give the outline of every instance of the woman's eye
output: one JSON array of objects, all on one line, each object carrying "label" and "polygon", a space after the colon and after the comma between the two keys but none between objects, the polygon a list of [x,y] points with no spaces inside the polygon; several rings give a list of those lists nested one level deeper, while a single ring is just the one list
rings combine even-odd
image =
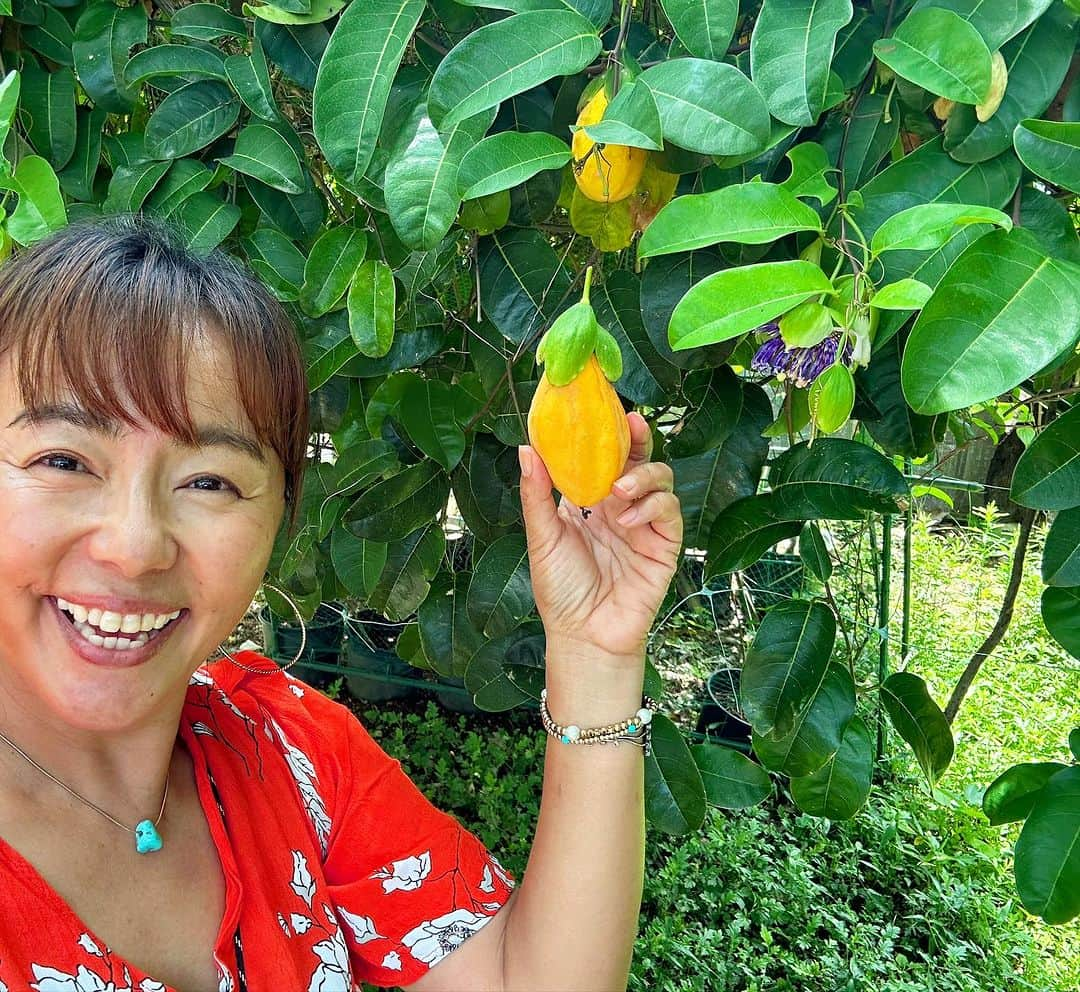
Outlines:
[{"label": "woman's eye", "polygon": [[193,480],[192,485],[206,482],[222,487],[220,488],[209,488],[202,486],[198,486],[199,491],[208,492],[222,492],[231,491],[239,495],[238,489],[233,485],[227,481],[219,477],[211,476],[204,476]]},{"label": "woman's eye", "polygon": [[[60,462],[64,462],[76,465],[82,465],[80,461],[72,456],[60,453],[50,453],[39,459],[37,463]],[[60,468],[59,471],[71,471],[68,469],[64,468]],[[59,467],[57,466],[49,466],[52,467]]]}]

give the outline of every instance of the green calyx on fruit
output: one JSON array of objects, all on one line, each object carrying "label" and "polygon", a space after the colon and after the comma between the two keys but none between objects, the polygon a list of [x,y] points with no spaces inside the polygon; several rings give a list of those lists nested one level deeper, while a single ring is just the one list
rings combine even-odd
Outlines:
[{"label": "green calyx on fruit", "polygon": [[612,335],[599,325],[589,300],[592,272],[591,266],[587,269],[582,300],[570,307],[557,318],[542,338],[537,348],[536,359],[545,366],[545,374],[553,386],[566,386],[579,376],[594,353],[606,378],[613,382],[622,375],[622,360],[618,344]]}]

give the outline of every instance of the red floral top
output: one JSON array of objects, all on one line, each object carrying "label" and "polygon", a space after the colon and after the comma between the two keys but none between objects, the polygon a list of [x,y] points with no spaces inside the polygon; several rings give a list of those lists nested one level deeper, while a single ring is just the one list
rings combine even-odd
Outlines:
[{"label": "red floral top", "polygon": [[[191,677],[179,730],[192,756],[200,800],[222,863],[227,889],[225,911],[214,950],[222,992],[353,992],[361,981],[381,986],[408,985],[487,923],[507,900],[516,881],[469,831],[426,799],[347,708],[284,672],[257,676],[222,660],[201,667]],[[26,859],[0,837],[0,992],[171,992],[170,988],[114,953],[77,916]],[[239,651],[234,656],[245,664],[273,669],[276,663],[255,651]]]}]

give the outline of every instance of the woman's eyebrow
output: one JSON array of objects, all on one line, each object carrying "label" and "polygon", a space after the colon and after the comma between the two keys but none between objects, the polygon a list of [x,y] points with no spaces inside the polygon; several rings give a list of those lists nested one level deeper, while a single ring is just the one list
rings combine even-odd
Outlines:
[{"label": "woman's eyebrow", "polygon": [[[36,411],[24,409],[9,423],[8,428],[21,423],[37,425],[50,422],[65,422],[109,437],[114,440],[120,436],[123,427],[116,421],[70,403],[44,405]],[[196,443],[199,447],[228,446],[262,463],[266,463],[266,455],[261,445],[254,439],[223,425],[214,424],[196,426]],[[181,446],[181,442],[175,439],[174,446]]]}]

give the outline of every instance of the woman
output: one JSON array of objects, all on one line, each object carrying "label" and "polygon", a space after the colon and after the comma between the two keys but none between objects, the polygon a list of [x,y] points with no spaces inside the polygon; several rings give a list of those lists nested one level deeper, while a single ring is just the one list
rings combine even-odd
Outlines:
[{"label": "woman", "polygon": [[[254,598],[286,510],[294,518],[307,451],[307,392],[299,347],[286,315],[260,284],[222,253],[192,257],[165,225],[127,216],[72,224],[0,268],[0,809],[0,990],[350,990],[360,981],[425,990],[625,988],[640,903],[644,842],[642,749],[631,744],[571,746],[549,739],[539,820],[524,879],[517,885],[475,837],[427,801],[349,712],[250,650],[207,664]],[[547,702],[552,720],[588,729],[623,721],[641,707],[645,638],[676,566],[682,522],[668,466],[649,462],[651,439],[645,420],[631,414],[632,449],[624,477],[587,523],[568,505],[556,508],[547,469],[529,447],[521,448],[521,492],[535,597],[547,636]]]}]

